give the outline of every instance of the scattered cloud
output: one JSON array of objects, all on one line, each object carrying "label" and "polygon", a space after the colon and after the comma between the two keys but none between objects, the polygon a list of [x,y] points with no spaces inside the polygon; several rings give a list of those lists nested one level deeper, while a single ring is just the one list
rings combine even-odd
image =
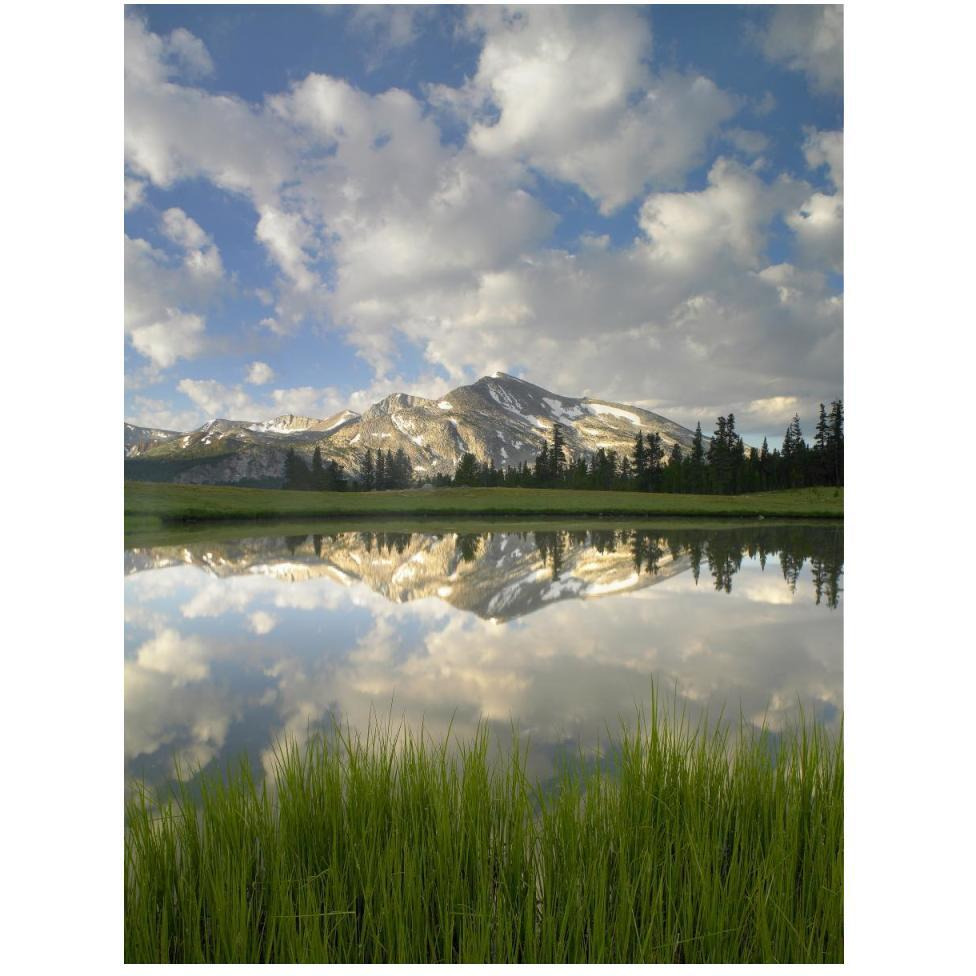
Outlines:
[{"label": "scattered cloud", "polygon": [[[261,288],[261,328],[279,341],[313,341],[315,328],[337,330],[374,372],[363,390],[341,393],[332,387],[279,388],[257,397],[244,384],[185,378],[178,385],[200,416],[226,415],[260,419],[287,411],[323,416],[344,406],[363,407],[394,389],[431,395],[496,369],[515,371],[566,394],[588,391],[677,410],[707,406],[687,403],[688,377],[719,404],[748,404],[768,397],[806,398],[840,393],[842,303],[823,274],[842,267],[842,134],[807,129],[803,148],[811,182],[770,170],[767,135],[734,123],[740,109],[756,119],[772,105],[741,100],[702,75],[658,70],[647,18],[633,8],[467,8],[467,36],[481,44],[477,68],[464,85],[426,88],[423,99],[398,88],[372,94],[345,80],[318,73],[300,78],[257,104],[194,86],[205,61],[186,37],[154,36],[137,16],[126,18],[126,161],[132,182],[168,189],[183,179],[201,179],[242,198],[253,208],[253,232],[277,275],[272,288]],[[172,208],[160,224],[167,250],[139,238],[126,239],[126,329],[133,347],[156,371],[208,348],[206,315],[226,279],[220,254],[205,230],[186,212]],[[828,64],[836,17],[832,7],[774,10],[760,39],[769,57],[815,74],[814,62]],[[637,212],[632,240],[611,244],[609,236],[583,232],[576,252],[551,245],[559,218],[543,185],[579,187],[606,215],[628,202]],[[406,46],[419,22],[395,11],[363,11],[350,29],[380,30],[394,46]],[[687,175],[721,138],[739,157],[717,157],[703,186],[685,186]],[[792,249],[788,260],[769,266],[770,235],[786,227]],[[809,37],[812,54],[800,65],[786,38]],[[446,140],[438,120],[448,111],[463,137]],[[247,368],[251,387],[273,382]],[[406,372],[403,349],[416,352],[416,364]],[[815,68],[826,85],[832,75],[825,66]]]},{"label": "scattered cloud", "polygon": [[650,69],[651,33],[649,23],[636,8],[606,7],[535,6],[513,12],[500,7],[470,7],[469,28],[483,40],[477,73],[462,92],[434,88],[431,96],[441,104],[462,110],[474,108],[469,137],[470,145],[484,158],[521,160],[553,178],[578,185],[608,214],[651,185],[662,187],[681,186],[689,169],[701,161],[706,145],[720,123],[736,113],[736,100],[703,75],[671,73],[654,74]]},{"label": "scattered cloud", "polygon": [[273,369],[266,363],[257,361],[251,363],[248,369],[247,376],[247,382],[253,385],[265,385],[269,383],[273,380],[275,375]]},{"label": "scattered cloud", "polygon": [[175,255],[154,247],[145,239],[125,237],[125,330],[134,349],[150,361],[151,366],[161,369],[169,368],[179,359],[190,359],[200,354],[205,347],[205,310],[218,296],[224,284],[224,272],[219,250],[199,225],[179,208],[171,208],[162,215],[160,231],[178,250]]},{"label": "scattered cloud", "polygon": [[124,184],[124,210],[127,212],[135,209],[144,203],[146,187],[147,185],[145,181],[131,178],[126,178]]},{"label": "scattered cloud", "polygon": [[763,53],[769,60],[806,75],[814,91],[831,94],[841,94],[843,90],[843,4],[829,5],[790,5],[774,7],[765,26],[757,31],[756,38]]},{"label": "scattered cloud", "polygon": [[843,269],[843,139],[840,131],[820,131],[809,129],[804,144],[805,157],[811,169],[817,171],[825,168],[833,193],[813,192],[800,206],[785,217],[786,224],[795,233],[800,257],[807,266],[828,268],[840,274]]},{"label": "scattered cloud", "polygon": [[258,421],[289,413],[315,417],[326,417],[340,410],[346,403],[335,387],[318,388],[309,386],[272,390],[262,398],[256,398],[241,385],[230,386],[213,379],[192,379],[186,378],[179,381],[176,388],[188,397],[198,408],[200,418],[222,418]]},{"label": "scattered cloud", "polygon": [[360,43],[365,42],[364,61],[368,72],[375,71],[392,52],[408,47],[417,40],[421,22],[432,17],[430,7],[388,4],[384,5],[360,4],[353,9],[348,22],[348,30]]}]

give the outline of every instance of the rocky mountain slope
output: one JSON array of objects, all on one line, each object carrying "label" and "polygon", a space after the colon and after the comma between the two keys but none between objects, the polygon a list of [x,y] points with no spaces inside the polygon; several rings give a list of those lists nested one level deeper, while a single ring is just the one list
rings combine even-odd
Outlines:
[{"label": "rocky mountain slope", "polygon": [[145,451],[172,438],[179,436],[179,432],[152,428],[147,428],[125,423],[124,427],[125,457],[136,456]]},{"label": "rocky mountain slope", "polygon": [[[555,422],[563,426],[568,457],[593,456],[599,448],[630,454],[637,431],[660,434],[666,454],[677,441],[686,451],[692,443],[693,432],[663,417],[642,408],[595,398],[563,396],[501,372],[432,400],[400,393],[389,395],[360,415],[348,409],[324,420],[289,415],[262,422],[217,419],[187,433],[147,430],[126,425],[126,477],[189,483],[281,484],[286,453],[293,447],[308,460],[318,445],[325,460],[334,459],[353,475],[358,474],[366,449],[405,450],[418,477],[453,473],[462,453],[471,452],[482,462],[493,461],[497,469],[534,461],[545,439],[551,442]],[[147,434],[143,437],[130,436],[130,429]]]}]

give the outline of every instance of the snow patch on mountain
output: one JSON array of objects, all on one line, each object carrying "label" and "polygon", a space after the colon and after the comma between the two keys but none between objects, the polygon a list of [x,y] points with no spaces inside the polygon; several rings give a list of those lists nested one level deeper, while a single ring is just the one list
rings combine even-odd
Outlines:
[{"label": "snow patch on mountain", "polygon": [[566,422],[570,422],[586,414],[580,405],[575,405],[567,409],[561,400],[548,397],[542,397],[543,401],[547,404],[552,412],[557,418]]},{"label": "snow patch on mountain", "polygon": [[587,410],[591,413],[602,415],[608,415],[627,420],[636,426],[640,426],[640,418],[634,413],[615,407],[610,406],[606,404],[589,401],[585,405]]}]

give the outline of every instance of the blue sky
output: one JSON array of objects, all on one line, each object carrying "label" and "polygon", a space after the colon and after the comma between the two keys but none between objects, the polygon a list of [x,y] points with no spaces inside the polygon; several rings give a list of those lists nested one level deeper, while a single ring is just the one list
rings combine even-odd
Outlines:
[{"label": "blue sky", "polygon": [[128,6],[125,13],[126,420],[186,430],[216,416],[258,420],[289,412],[325,417],[347,406],[359,410],[395,390],[433,396],[500,368],[567,395],[591,394],[646,406],[688,425],[710,430],[717,412],[735,411],[741,432],[778,441],[794,411],[811,430],[817,403],[842,395],[842,15],[840,7],[348,7]]}]

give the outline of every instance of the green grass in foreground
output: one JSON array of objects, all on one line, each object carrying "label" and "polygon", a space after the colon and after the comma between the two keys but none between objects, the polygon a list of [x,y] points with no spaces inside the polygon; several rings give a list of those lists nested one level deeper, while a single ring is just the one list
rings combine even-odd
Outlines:
[{"label": "green grass in foreground", "polygon": [[305,492],[203,485],[184,485],[126,482],[125,491],[126,531],[145,530],[166,522],[223,519],[251,519],[410,515],[421,516],[481,515],[486,516],[671,516],[840,518],[843,514],[843,488],[810,488],[732,496],[590,491],[554,489],[455,488],[372,492]]},{"label": "green grass in foreground", "polygon": [[538,791],[526,778],[524,753],[517,746],[506,762],[492,763],[487,732],[456,752],[406,734],[373,731],[279,749],[273,784],[257,785],[244,762],[229,778],[204,777],[199,806],[186,789],[160,805],[143,791],[127,804],[125,851],[125,962],[621,962],[840,962],[843,958],[843,740],[809,724],[780,739],[741,731],[733,742],[719,731],[658,722],[652,707],[652,719],[622,738],[614,773],[566,768],[556,788]]}]

